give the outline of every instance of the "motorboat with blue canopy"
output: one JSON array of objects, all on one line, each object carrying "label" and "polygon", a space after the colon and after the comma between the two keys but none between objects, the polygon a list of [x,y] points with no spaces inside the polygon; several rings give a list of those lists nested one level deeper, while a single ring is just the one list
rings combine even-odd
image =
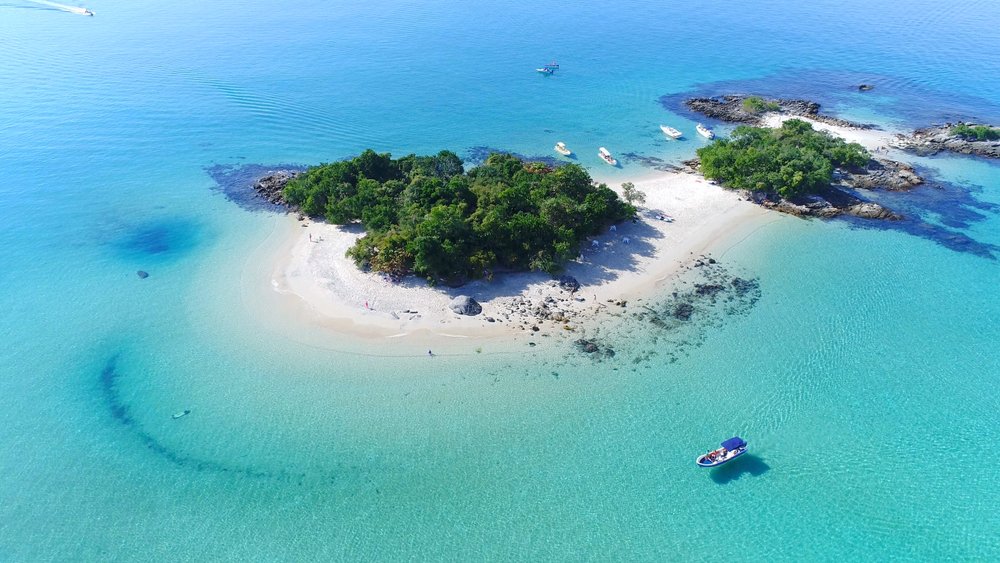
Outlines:
[{"label": "motorboat with blue canopy", "polygon": [[746,453],[747,449],[747,442],[739,437],[732,437],[722,442],[720,448],[701,455],[696,460],[696,464],[702,467],[716,467],[729,462]]}]

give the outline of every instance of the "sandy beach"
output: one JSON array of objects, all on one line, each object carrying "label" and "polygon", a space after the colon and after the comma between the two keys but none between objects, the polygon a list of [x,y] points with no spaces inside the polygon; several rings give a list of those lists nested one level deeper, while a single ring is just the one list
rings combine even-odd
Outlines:
[{"label": "sandy beach", "polygon": [[[381,275],[361,271],[344,254],[364,232],[360,225],[340,226],[288,216],[293,233],[276,254],[269,281],[272,290],[295,301],[320,324],[337,332],[369,338],[406,338],[412,340],[497,337],[518,333],[555,333],[592,324],[613,302],[649,296],[665,285],[687,265],[704,255],[720,255],[768,222],[779,220],[781,214],[761,208],[691,172],[666,172],[634,183],[647,196],[635,222],[626,221],[582,243],[579,256],[567,264],[564,273],[577,279],[581,288],[572,293],[559,287],[551,275],[540,272],[498,274],[491,280],[476,280],[456,288],[429,285],[425,280],[409,277],[397,284]],[[806,119],[816,128],[860,144],[874,152],[890,145],[893,132],[834,126]],[[481,315],[462,316],[449,310],[451,299],[461,295],[471,296],[483,306]],[[767,126],[777,127],[790,116],[773,114],[766,119]],[[546,317],[539,319],[538,308],[544,303]]]},{"label": "sandy beach", "polygon": [[[477,280],[457,288],[429,285],[426,281],[410,277],[397,284],[378,274],[361,272],[344,253],[364,233],[360,226],[339,226],[308,220],[299,222],[291,215],[287,220],[300,225],[276,258],[270,281],[273,290],[301,301],[326,326],[358,336],[385,338],[413,337],[422,338],[484,337],[572,329],[598,316],[613,301],[648,295],[665,283],[685,265],[703,254],[722,252],[762,224],[775,218],[775,213],[763,209],[691,173],[671,172],[637,182],[635,186],[646,194],[646,203],[640,206],[637,220],[624,222],[582,243],[579,256],[566,265],[565,274],[576,278],[582,286],[574,293],[561,289],[551,276],[542,272],[499,274],[491,280]],[[448,308],[449,302],[458,295],[470,295],[482,305],[482,313],[475,316],[457,315]],[[527,311],[547,301],[556,318],[543,321]]]}]

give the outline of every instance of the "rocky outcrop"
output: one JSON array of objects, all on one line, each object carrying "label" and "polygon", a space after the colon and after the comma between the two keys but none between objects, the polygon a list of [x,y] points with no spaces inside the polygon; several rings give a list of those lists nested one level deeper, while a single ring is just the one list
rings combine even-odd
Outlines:
[{"label": "rocky outcrop", "polygon": [[[783,115],[798,116],[833,125],[862,129],[873,129],[874,125],[857,123],[842,119],[824,115],[819,112],[820,104],[806,100],[770,98],[745,94],[738,94],[704,98],[693,98],[685,101],[685,105],[692,110],[712,118],[727,122],[740,123],[760,126],[763,122],[763,116],[770,112],[779,113]],[[773,105],[776,109],[772,110],[758,111],[749,110],[744,104],[745,99],[752,97],[761,99],[765,105]]]},{"label": "rocky outcrop", "polygon": [[789,200],[770,194],[745,192],[747,199],[755,202],[767,208],[797,216],[829,218],[845,215],[868,219],[899,220],[904,217],[877,203],[863,200],[842,190],[835,187],[831,187],[822,193]]},{"label": "rocky outcrop", "polygon": [[254,182],[253,189],[258,195],[272,204],[281,205],[287,205],[283,198],[283,189],[290,180],[301,174],[299,171],[283,170],[279,170],[270,173]]},{"label": "rocky outcrop", "polygon": [[905,191],[924,183],[924,179],[909,164],[880,158],[875,158],[870,160],[865,169],[838,173],[842,182],[852,188],[861,189],[897,191]]},{"label": "rocky outcrop", "polygon": [[[955,124],[950,123],[918,129],[912,135],[899,135],[892,143],[895,147],[923,156],[932,155],[944,152],[949,152],[991,158],[1000,158],[1000,140],[968,140],[951,133],[952,128],[964,123],[960,122]],[[972,122],[964,125],[976,126]]]},{"label": "rocky outcrop", "polygon": [[142,270],[138,270],[137,272],[137,276],[141,279],[145,279],[149,276],[148,272]]},{"label": "rocky outcrop", "polygon": [[580,284],[578,280],[571,276],[565,275],[559,277],[557,281],[560,288],[571,293],[576,292],[580,288]]},{"label": "rocky outcrop", "polygon": [[449,307],[454,313],[469,316],[474,316],[480,314],[482,311],[482,307],[473,297],[461,295],[456,297],[449,303]]}]

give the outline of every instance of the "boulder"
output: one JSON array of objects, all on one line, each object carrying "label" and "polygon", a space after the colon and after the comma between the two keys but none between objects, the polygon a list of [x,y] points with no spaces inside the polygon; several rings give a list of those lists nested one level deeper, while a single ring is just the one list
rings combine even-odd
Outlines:
[{"label": "boulder", "polygon": [[460,295],[456,297],[449,303],[449,307],[454,313],[463,315],[472,316],[479,315],[482,311],[482,307],[476,300],[469,296]]},{"label": "boulder", "polygon": [[559,277],[558,280],[559,287],[564,290],[568,291],[572,293],[578,291],[580,284],[577,279],[571,276],[565,275]]},{"label": "boulder", "polygon": [[138,272],[137,270],[137,275],[140,279],[144,279],[148,277],[149,277],[149,275],[146,271],[140,270]]}]

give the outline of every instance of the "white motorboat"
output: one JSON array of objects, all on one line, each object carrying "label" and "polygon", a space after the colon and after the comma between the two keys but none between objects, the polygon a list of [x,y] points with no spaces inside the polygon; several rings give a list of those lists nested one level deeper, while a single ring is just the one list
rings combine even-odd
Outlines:
[{"label": "white motorboat", "polygon": [[186,410],[180,411],[172,415],[172,418],[176,420],[184,417],[190,414],[192,410],[188,409],[184,409]]},{"label": "white motorboat", "polygon": [[600,158],[610,165],[613,166],[617,166],[618,162],[605,147],[599,147],[599,154]]},{"label": "white motorboat", "polygon": [[747,449],[747,442],[739,437],[734,437],[721,442],[721,447],[700,456],[696,460],[696,464],[701,467],[715,467],[729,462],[746,453]]},{"label": "white motorboat", "polygon": [[555,69],[545,66],[543,67],[536,68],[536,71],[542,74],[546,75],[550,75],[554,73]]},{"label": "white motorboat", "polygon": [[699,134],[708,139],[713,139],[715,135],[713,131],[709,128],[700,123],[696,124],[696,129]]},{"label": "white motorboat", "polygon": [[566,156],[571,156],[572,152],[565,144],[565,143],[560,141],[555,144],[554,149],[557,153]]},{"label": "white motorboat", "polygon": [[682,132],[674,128],[664,125],[659,125],[661,131],[668,137],[674,139],[678,139],[682,137]]}]

